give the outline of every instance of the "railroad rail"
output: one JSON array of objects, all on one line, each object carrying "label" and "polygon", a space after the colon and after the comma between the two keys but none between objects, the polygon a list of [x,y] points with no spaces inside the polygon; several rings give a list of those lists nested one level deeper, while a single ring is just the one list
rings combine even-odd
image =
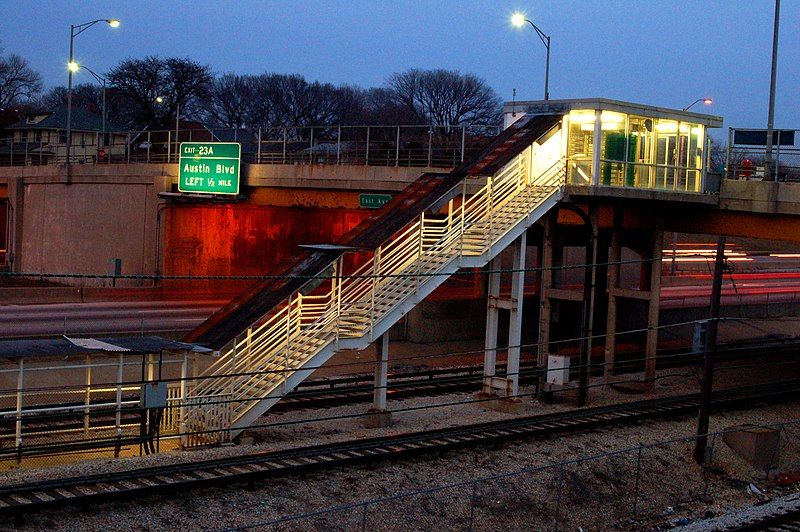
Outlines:
[{"label": "railroad rail", "polygon": [[724,532],[786,531],[795,531],[800,530],[800,491],[751,507],[736,509],[720,516],[695,522],[676,529],[680,532],[695,532],[709,530]]},{"label": "railroad rail", "polygon": [[[143,468],[133,470],[11,485],[0,488],[0,512],[21,515],[25,512],[49,506],[80,503],[160,491],[183,490],[189,488],[251,480],[262,477],[275,477],[299,471],[323,469],[346,464],[403,458],[412,455],[434,452],[526,437],[545,436],[649,419],[680,416],[696,412],[699,404],[699,393],[598,407],[420,432],[274,451],[261,452],[226,458]],[[800,389],[800,380],[787,381],[719,390],[714,393],[712,402],[715,409],[746,407],[794,396]]]}]

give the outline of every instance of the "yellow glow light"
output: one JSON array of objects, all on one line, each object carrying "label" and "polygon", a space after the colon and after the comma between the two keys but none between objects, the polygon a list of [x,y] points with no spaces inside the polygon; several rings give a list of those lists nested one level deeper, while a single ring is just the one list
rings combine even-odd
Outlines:
[{"label": "yellow glow light", "polygon": [[703,101],[703,102],[705,105],[709,105],[713,104],[713,99],[711,98],[705,98]]},{"label": "yellow glow light", "polygon": [[107,24],[108,23],[110,27],[115,28],[119,27],[120,23],[120,21],[116,19],[111,19],[107,20]]},{"label": "yellow glow light", "polygon": [[511,18],[511,22],[513,26],[517,27],[521,27],[525,24],[526,20],[525,16],[521,13],[514,13]]},{"label": "yellow glow light", "polygon": [[164,99],[162,96],[157,96],[155,99],[156,102],[159,103],[163,103]]},{"label": "yellow glow light", "polygon": [[74,73],[79,71],[80,67],[77,62],[72,61],[68,63],[68,70],[69,70]]},{"label": "yellow glow light", "polygon": [[[706,262],[713,259],[713,257],[703,258],[677,257],[676,257],[674,262],[688,262],[686,263],[695,262]],[[726,259],[731,262],[752,262],[754,259],[747,257],[735,257]]]}]

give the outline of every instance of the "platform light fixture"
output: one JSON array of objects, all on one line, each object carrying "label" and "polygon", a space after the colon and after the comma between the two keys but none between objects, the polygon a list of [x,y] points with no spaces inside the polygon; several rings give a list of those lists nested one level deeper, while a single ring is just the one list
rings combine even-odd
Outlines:
[{"label": "platform light fixture", "polygon": [[692,107],[698,103],[702,101],[704,105],[712,105],[713,103],[713,99],[709,97],[704,97],[706,98],[699,98],[686,107],[681,110],[686,111],[687,111]]},{"label": "platform light fixture", "polygon": [[518,12],[512,15],[511,20],[512,25],[519,28],[522,28],[526,22],[532,27],[546,48],[546,66],[545,81],[544,100],[549,100],[549,77],[550,55],[550,36],[546,35],[543,31],[523,14]]}]

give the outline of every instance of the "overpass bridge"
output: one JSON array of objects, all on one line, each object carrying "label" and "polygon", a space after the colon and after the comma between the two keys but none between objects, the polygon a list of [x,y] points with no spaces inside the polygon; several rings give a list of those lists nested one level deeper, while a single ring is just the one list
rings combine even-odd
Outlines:
[{"label": "overpass bridge", "polygon": [[[508,129],[453,169],[426,169],[422,176],[411,180],[414,169],[338,165],[276,166],[252,164],[246,171],[251,197],[264,196],[263,190],[312,190],[338,198],[357,189],[395,192],[392,200],[380,210],[366,212],[341,237],[311,242],[291,257],[280,278],[254,284],[184,339],[220,351],[217,361],[194,379],[181,398],[187,445],[228,441],[246,428],[336,352],[378,343],[375,407],[377,415],[384,409],[390,328],[458,270],[488,266],[483,392],[512,399],[517,393],[519,356],[525,283],[539,283],[538,360],[542,364],[557,353],[560,340],[607,332],[604,346],[607,376],[613,377],[618,316],[634,305],[645,321],[648,360],[644,383],[654,376],[664,231],[779,239],[795,242],[800,238],[800,185],[729,180],[714,185],[708,174],[708,129],[722,126],[718,117],[602,99],[519,102],[507,112]],[[24,204],[26,187],[47,185],[62,191],[68,187],[42,167],[16,167],[0,172],[11,184],[9,198],[29,217],[36,209]],[[136,172],[133,164],[86,166],[83,192],[99,182],[125,187],[124,172]],[[498,372],[497,357],[500,313],[509,312],[507,369]],[[149,170],[162,191],[168,190],[176,175],[170,165],[159,164]],[[159,213],[145,222],[144,241],[159,243]],[[584,247],[586,268],[575,268],[565,251],[573,247]],[[566,274],[577,269],[584,273],[584,285],[576,290]],[[541,275],[525,275],[532,254]],[[501,292],[501,277],[511,277],[511,293]],[[635,268],[636,284],[626,283],[625,269]],[[623,253],[638,255],[636,264],[624,264]],[[85,210],[103,208],[95,199]]]},{"label": "overpass bridge", "polygon": [[[721,126],[719,118],[604,100],[547,101],[516,119],[481,152],[447,174],[426,173],[336,242],[321,242],[298,253],[281,278],[256,283],[183,339],[220,350],[220,358],[206,371],[188,397],[186,424],[193,443],[219,442],[236,436],[341,349],[362,349],[377,341],[375,414],[384,410],[389,329],[450,276],[464,268],[489,267],[483,392],[509,398],[517,396],[528,229],[543,220],[539,361],[544,363],[550,353],[552,309],[557,301],[581,302],[585,319],[581,334],[590,337],[599,277],[597,262],[608,268],[607,345],[608,373],[613,371],[617,299],[630,298],[648,301],[647,380],[654,376],[658,318],[658,302],[665,209],[693,210],[716,207],[716,198],[705,194],[707,128]],[[586,248],[585,286],[579,293],[559,286],[564,247],[581,232]],[[640,253],[643,284],[637,290],[620,286],[621,249],[624,245]],[[503,375],[497,371],[499,310],[510,311],[507,362]],[[503,250],[512,252],[511,294],[500,294]],[[597,245],[600,230],[611,229],[610,257],[602,257],[606,246]],[[348,267],[344,259],[347,253],[359,255]],[[639,212],[626,212],[625,205],[634,206]]]}]

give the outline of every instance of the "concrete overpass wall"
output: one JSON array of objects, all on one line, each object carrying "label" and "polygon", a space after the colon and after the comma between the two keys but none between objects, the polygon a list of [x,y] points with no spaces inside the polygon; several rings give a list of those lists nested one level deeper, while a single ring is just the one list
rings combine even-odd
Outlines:
[{"label": "concrete overpass wall", "polygon": [[[393,192],[401,190],[425,171],[448,171],[444,169],[393,167],[309,165],[242,165],[242,193],[247,199],[237,204],[169,207],[157,194],[176,190],[178,164],[142,164],[124,165],[74,165],[69,185],[64,166],[0,167],[0,189],[5,189],[11,209],[8,231],[14,272],[64,272],[88,274],[110,273],[110,259],[121,258],[123,274],[153,275],[159,273],[238,274],[255,273],[252,262],[268,258],[266,267],[285,254],[285,250],[275,247],[275,239],[262,240],[267,235],[288,236],[289,245],[304,243],[311,237],[322,239],[335,236],[359,221],[364,214],[358,207],[358,192]],[[186,271],[179,271],[180,255],[199,240],[202,261]],[[112,281],[99,279],[72,279],[70,284],[89,286],[108,286]],[[147,285],[151,281],[119,281],[116,285],[133,286]],[[221,261],[233,261],[235,272],[221,266]],[[297,234],[306,225],[308,235]]]}]

